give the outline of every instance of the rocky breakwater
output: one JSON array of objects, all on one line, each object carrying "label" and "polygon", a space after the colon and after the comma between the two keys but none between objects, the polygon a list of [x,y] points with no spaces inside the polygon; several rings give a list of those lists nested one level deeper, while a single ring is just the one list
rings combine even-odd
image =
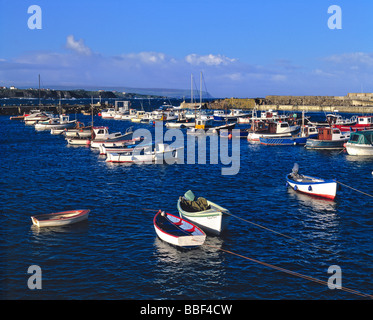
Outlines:
[{"label": "rocky breakwater", "polygon": [[272,95],[266,96],[258,107],[262,110],[269,109],[278,110],[309,111],[324,112],[332,112],[336,110],[340,112],[353,113],[373,113],[373,99],[362,99],[353,95],[349,94],[346,96],[280,96]]},{"label": "rocky breakwater", "polygon": [[333,112],[337,110],[340,112],[353,113],[373,113],[373,94],[354,94],[350,93],[345,96],[287,96],[269,95],[264,98],[247,98],[243,99],[237,98],[217,99],[209,104],[208,108],[213,109],[252,109],[255,107],[259,110],[269,110],[269,109],[281,111],[298,111]]},{"label": "rocky breakwater", "polygon": [[250,99],[228,98],[226,99],[219,99],[211,102],[208,106],[209,109],[218,109],[222,110],[229,109],[250,109],[250,110],[254,108],[256,104],[260,103],[259,99]]}]

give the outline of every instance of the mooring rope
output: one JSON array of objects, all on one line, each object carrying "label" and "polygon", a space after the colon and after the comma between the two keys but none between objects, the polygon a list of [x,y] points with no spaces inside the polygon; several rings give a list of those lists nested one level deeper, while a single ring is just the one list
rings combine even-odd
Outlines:
[{"label": "mooring rope", "polygon": [[371,197],[373,197],[373,195],[369,194],[354,188],[345,184],[341,182],[337,181],[337,183],[338,183],[353,190],[368,196]]},{"label": "mooring rope", "polygon": [[[227,250],[221,248],[216,246],[210,245],[205,243],[202,245],[212,248],[234,255],[256,263],[291,275],[311,281],[317,283],[324,285],[328,285],[328,282],[309,276],[296,272],[280,267],[264,262]],[[305,242],[289,236],[260,225],[230,213],[224,212],[232,216],[247,222],[264,229],[283,236],[290,239],[300,242],[326,252],[338,255],[347,259],[353,260],[333,252]],[[368,298],[373,299],[373,295],[366,294],[346,287],[341,287],[337,289],[356,295]],[[141,210],[148,211],[158,211],[153,209],[141,208]]]},{"label": "mooring rope", "polygon": [[238,216],[231,213],[225,212],[225,213],[230,215],[234,217],[244,221],[253,225],[271,232],[282,236],[287,238],[301,243],[306,245],[317,249],[328,253],[330,254],[337,255],[342,258],[349,259],[347,260],[352,260],[356,262],[356,260],[352,259],[335,252],[320,247],[306,242],[295,238],[290,236],[276,231],[272,229],[268,228],[256,223],[250,221]]},{"label": "mooring rope", "polygon": [[[205,243],[204,246],[206,246],[212,248],[231,254],[248,260],[259,264],[288,274],[308,280],[317,283],[324,285],[328,285],[328,282],[315,278],[296,272],[280,267],[267,263],[251,258],[242,255],[231,251],[220,248],[215,246],[209,245]],[[337,289],[340,290],[347,292],[364,297],[368,298],[373,299],[373,295],[363,293],[346,287],[341,287]]]},{"label": "mooring rope", "polygon": [[[372,265],[366,262],[357,260],[329,250],[323,248],[306,242],[295,238],[285,234],[279,232],[269,228],[253,222],[238,216],[226,211],[222,212],[225,214],[229,214],[231,216],[251,224],[255,226],[263,229],[273,233],[279,235],[297,242],[301,243],[332,255],[338,256],[341,258],[363,264],[368,266]],[[158,211],[153,209],[141,208],[142,210],[147,211],[153,211],[151,212]]]}]

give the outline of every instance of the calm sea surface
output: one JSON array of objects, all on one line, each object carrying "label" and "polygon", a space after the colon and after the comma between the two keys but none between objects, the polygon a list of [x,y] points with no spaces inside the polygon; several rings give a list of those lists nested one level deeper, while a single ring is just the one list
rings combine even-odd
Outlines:
[{"label": "calm sea surface", "polygon": [[[345,187],[339,190],[335,201],[316,199],[288,190],[285,185],[285,175],[290,172],[295,161],[299,164],[301,172],[325,178],[333,178],[369,194],[373,194],[373,158],[361,158],[334,151],[330,152],[309,151],[302,147],[274,147],[249,144],[244,138],[240,142],[240,169],[238,175],[226,176],[221,175],[222,164],[127,165],[106,163],[104,157],[86,147],[70,147],[62,136],[54,136],[47,132],[36,132],[32,126],[0,116],[1,173],[0,180],[1,209],[0,240],[1,256],[0,299],[324,299],[365,299],[360,296],[340,290],[330,290],[328,286],[288,274],[221,250],[225,250],[327,282],[330,276],[327,269],[334,264],[342,270],[342,286],[367,294],[373,294],[373,219],[372,198]],[[233,217],[226,233],[219,237],[208,235],[205,246],[191,250],[180,250],[161,241],[155,234],[152,219],[158,208],[177,215],[176,200],[190,188],[195,194],[216,202],[250,223]],[[30,216],[80,208],[91,209],[89,221],[67,227],[38,229],[31,226]],[[150,125],[104,119],[94,116],[95,125],[108,125],[111,132],[124,131],[129,126],[154,130]],[[26,284],[30,275],[27,271],[30,265],[39,265],[42,271],[42,290],[30,290]],[[88,123],[90,116],[77,115],[79,120]],[[324,114],[311,114],[316,117],[323,118]],[[284,234],[300,241],[284,237],[278,233]]]}]

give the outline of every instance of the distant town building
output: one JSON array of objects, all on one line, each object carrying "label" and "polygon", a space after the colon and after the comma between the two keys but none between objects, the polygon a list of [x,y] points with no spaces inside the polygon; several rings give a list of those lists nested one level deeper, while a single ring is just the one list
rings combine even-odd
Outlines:
[{"label": "distant town building", "polygon": [[350,98],[359,99],[372,99],[373,97],[373,93],[349,93],[346,95]]}]

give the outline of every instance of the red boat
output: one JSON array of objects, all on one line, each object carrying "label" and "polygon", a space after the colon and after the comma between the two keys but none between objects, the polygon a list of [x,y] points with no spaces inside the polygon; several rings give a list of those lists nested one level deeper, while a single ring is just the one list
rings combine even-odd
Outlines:
[{"label": "red boat", "polygon": [[358,116],[357,119],[357,123],[353,125],[339,124],[335,124],[332,126],[338,128],[343,132],[352,131],[371,130],[373,129],[373,116]]}]

